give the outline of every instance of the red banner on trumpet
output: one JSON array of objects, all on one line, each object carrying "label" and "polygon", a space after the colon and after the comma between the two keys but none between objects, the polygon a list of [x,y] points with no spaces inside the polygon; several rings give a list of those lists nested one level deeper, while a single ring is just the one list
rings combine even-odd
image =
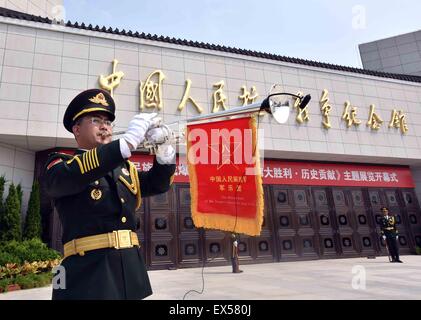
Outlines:
[{"label": "red banner on trumpet", "polygon": [[192,217],[196,227],[201,227],[227,231],[255,236],[260,234],[263,217],[263,210],[264,206],[262,181],[260,171],[256,134],[256,124],[254,118],[247,117],[238,119],[212,122],[203,124],[191,125],[187,126],[187,159],[190,183]]}]

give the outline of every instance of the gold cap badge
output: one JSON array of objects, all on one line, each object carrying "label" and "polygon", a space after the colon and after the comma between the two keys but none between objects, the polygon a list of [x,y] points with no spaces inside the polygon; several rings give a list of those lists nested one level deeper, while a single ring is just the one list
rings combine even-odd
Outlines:
[{"label": "gold cap badge", "polygon": [[94,103],[100,104],[104,106],[109,106],[109,105],[103,93],[100,93],[88,100]]}]

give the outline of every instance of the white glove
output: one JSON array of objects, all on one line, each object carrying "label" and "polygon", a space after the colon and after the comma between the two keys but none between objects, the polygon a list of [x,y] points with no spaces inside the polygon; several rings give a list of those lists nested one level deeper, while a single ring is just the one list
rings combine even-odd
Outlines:
[{"label": "white glove", "polygon": [[398,240],[399,236],[397,234],[396,236],[396,240]]},{"label": "white glove", "polygon": [[384,235],[382,236],[383,240],[386,240],[386,236]]},{"label": "white glove", "polygon": [[168,129],[161,127],[155,127],[153,128],[152,128],[147,131],[145,136],[146,140],[152,144],[162,144],[168,141],[170,133]]},{"label": "white glove", "polygon": [[176,162],[175,151],[174,147],[170,144],[159,144],[156,150],[156,158],[158,163],[161,164],[175,164]]},{"label": "white glove", "polygon": [[124,140],[128,143],[131,150],[136,150],[139,144],[144,141],[145,137],[145,133],[149,130],[148,129],[156,125],[160,122],[160,118],[156,117],[157,113],[141,113],[134,116],[130,122],[127,130],[123,136]]}]

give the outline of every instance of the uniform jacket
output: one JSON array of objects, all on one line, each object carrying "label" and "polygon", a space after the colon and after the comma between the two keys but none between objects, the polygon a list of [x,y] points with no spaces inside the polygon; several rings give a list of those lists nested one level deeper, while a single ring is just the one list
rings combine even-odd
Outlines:
[{"label": "uniform jacket", "polygon": [[390,216],[390,214],[387,218],[384,216],[382,217],[380,225],[381,229],[381,233],[382,237],[384,235],[388,238],[395,238],[397,234],[398,236],[398,231],[396,227],[396,220],[394,216]]},{"label": "uniform jacket", "polygon": [[[58,153],[51,154],[46,164],[44,177],[47,192],[53,200],[61,221],[63,230],[62,240],[63,244],[74,239],[120,230],[129,230],[136,231],[135,209],[140,206],[141,198],[169,191],[176,165],[160,165],[155,158],[153,166],[149,172],[138,172],[133,164],[122,158],[118,140],[88,151],[77,149],[74,156]],[[66,289],[53,289],[53,299],[142,299],[152,293],[144,261],[137,247],[116,250],[112,248],[87,251],[84,256],[74,255],[65,258],[62,263],[66,272]]]}]

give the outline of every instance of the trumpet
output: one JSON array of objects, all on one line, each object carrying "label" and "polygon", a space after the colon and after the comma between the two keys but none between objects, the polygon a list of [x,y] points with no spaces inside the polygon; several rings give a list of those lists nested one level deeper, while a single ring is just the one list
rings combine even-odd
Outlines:
[{"label": "trumpet", "polygon": [[[307,106],[311,98],[310,94],[304,96],[280,91],[276,92],[277,86],[279,85],[273,85],[271,91],[271,92],[263,101],[240,107],[237,107],[219,112],[196,116],[186,120],[187,124],[199,123],[217,118],[232,118],[236,116],[245,116],[250,115],[264,111],[272,116],[278,124],[282,124],[286,123],[289,117],[292,102],[288,99],[283,99],[284,96],[288,96],[297,99],[295,103],[298,108],[303,109]],[[158,146],[167,143],[177,145],[185,143],[185,134],[184,130],[174,131],[169,127],[179,122],[175,122],[167,125],[161,123],[159,126],[165,133],[160,141],[152,141],[145,140],[136,150],[149,150],[151,154],[155,153]],[[116,136],[124,134],[124,131],[120,131],[115,133]]]}]

